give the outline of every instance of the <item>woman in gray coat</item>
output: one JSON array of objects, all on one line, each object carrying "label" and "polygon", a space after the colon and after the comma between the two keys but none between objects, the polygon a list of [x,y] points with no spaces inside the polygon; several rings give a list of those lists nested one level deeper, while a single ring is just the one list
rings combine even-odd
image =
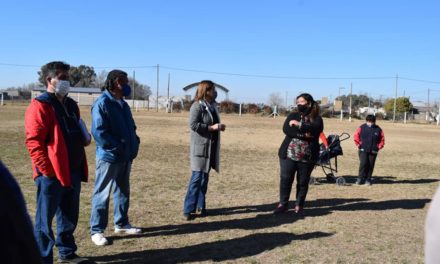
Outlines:
[{"label": "woman in gray coat", "polygon": [[209,178],[209,174],[211,167],[219,173],[220,131],[225,131],[225,125],[220,123],[220,117],[216,107],[215,99],[217,94],[215,88],[215,84],[211,81],[201,81],[197,89],[194,102],[190,109],[189,123],[190,129],[190,156],[192,173],[184,203],[183,215],[186,220],[191,220],[194,216],[197,210],[202,216],[206,215],[206,204],[205,200]]}]

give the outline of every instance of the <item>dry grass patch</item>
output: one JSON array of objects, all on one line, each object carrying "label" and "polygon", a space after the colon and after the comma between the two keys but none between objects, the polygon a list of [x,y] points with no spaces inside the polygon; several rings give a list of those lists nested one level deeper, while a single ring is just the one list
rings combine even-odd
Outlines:
[{"label": "dry grass patch", "polygon": [[[358,170],[358,158],[352,139],[342,142],[344,155],[338,158],[339,176],[345,176],[349,184],[341,187],[325,182],[319,167],[312,174],[322,180],[320,184],[310,186],[304,215],[300,216],[290,213],[276,217],[271,213],[278,198],[278,178],[279,168],[277,150],[283,138],[281,127],[285,118],[272,119],[255,116],[222,115],[222,122],[228,126],[222,137],[221,174],[211,173],[207,202],[211,216],[187,222],[182,219],[182,205],[190,174],[188,153],[189,131],[187,125],[188,113],[170,114],[142,111],[134,113],[141,139],[141,150],[133,165],[131,180],[131,201],[129,214],[132,223],[143,228],[143,234],[131,236],[112,235],[112,223],[106,233],[113,244],[106,247],[97,247],[90,241],[88,226],[94,177],[94,145],[87,147],[90,175],[90,182],[82,185],[81,212],[76,235],[79,249],[78,253],[103,263],[180,263],[191,262],[258,263],[423,263],[423,233],[425,214],[431,198],[438,184],[438,166],[440,162],[440,144],[437,139],[440,134],[440,128],[432,125],[398,124],[378,121],[379,125],[384,129],[386,138],[385,149],[379,155],[374,175],[378,176],[378,181],[371,187],[352,185]],[[27,200],[30,213],[34,215],[35,189],[31,176],[30,160],[24,145],[23,119],[25,106],[6,106],[0,108],[0,157],[18,179]],[[352,135],[362,121],[349,122],[330,119],[324,119],[326,134],[347,132]],[[83,116],[90,128],[90,108],[81,108]]]}]

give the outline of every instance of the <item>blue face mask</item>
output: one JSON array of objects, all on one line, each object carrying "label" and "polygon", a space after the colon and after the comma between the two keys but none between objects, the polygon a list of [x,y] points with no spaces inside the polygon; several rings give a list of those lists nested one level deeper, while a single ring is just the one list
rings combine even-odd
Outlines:
[{"label": "blue face mask", "polygon": [[131,94],[131,87],[127,84],[126,84],[122,86],[122,95],[125,97]]}]

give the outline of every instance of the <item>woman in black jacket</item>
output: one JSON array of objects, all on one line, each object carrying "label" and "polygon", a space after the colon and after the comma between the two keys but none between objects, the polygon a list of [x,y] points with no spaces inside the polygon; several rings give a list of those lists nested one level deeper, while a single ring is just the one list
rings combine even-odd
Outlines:
[{"label": "woman in black jacket", "polygon": [[289,115],[285,121],[283,127],[283,131],[286,136],[279,149],[280,169],[280,201],[274,213],[282,213],[288,211],[288,203],[295,174],[297,175],[296,196],[294,211],[299,214],[302,211],[307,193],[311,174],[319,155],[319,138],[320,134],[323,130],[323,121],[320,115],[320,109],[318,103],[314,101],[310,94],[304,93],[296,97],[297,106],[297,110]]}]

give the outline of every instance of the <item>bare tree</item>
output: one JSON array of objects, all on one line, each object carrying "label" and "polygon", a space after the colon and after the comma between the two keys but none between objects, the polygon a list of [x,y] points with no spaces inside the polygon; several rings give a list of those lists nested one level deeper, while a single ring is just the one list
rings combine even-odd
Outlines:
[{"label": "bare tree", "polygon": [[94,83],[95,82],[96,87],[100,88],[103,87],[107,77],[108,73],[107,71],[103,70],[98,74],[96,75],[95,79]]},{"label": "bare tree", "polygon": [[269,96],[268,104],[271,106],[279,106],[279,107],[283,105],[283,99],[279,93],[271,93]]}]

